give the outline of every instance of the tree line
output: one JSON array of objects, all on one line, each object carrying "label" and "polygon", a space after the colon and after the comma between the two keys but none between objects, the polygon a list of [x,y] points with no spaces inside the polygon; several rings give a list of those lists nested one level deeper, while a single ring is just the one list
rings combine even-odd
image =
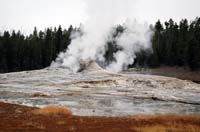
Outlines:
[{"label": "tree line", "polygon": [[168,21],[164,22],[164,24],[159,21],[161,20],[158,20],[154,26],[153,31],[154,29],[154,33],[152,37],[152,49],[145,50],[141,50],[137,55],[135,65],[139,64],[138,65],[146,67],[157,67],[162,65],[171,66],[189,67],[192,70],[200,70],[200,18],[196,18],[196,19],[192,21],[189,23],[187,19],[184,19],[179,22],[179,24],[175,22],[171,19]]},{"label": "tree line", "polygon": [[[140,67],[153,68],[161,66],[178,66],[182,67],[189,68],[192,70],[200,70],[200,18],[197,18],[189,23],[187,19],[180,20],[179,24],[175,22],[171,19],[168,21],[164,22],[164,24],[159,20],[154,24],[156,25],[150,25],[151,30],[152,28],[153,34],[151,40],[151,44],[152,44],[151,48],[147,49],[143,49],[136,53],[136,57],[134,63],[128,67]],[[115,53],[119,50],[124,50],[120,48],[122,47],[118,47],[114,38],[118,36],[118,34],[123,33],[126,28],[119,24],[116,28],[115,32],[113,34],[113,39],[107,43],[108,49],[106,52],[105,56],[107,64],[112,63],[110,62],[115,61],[114,56]]]},{"label": "tree line", "polygon": [[63,51],[67,48],[71,41],[70,36],[71,32],[75,29],[71,26],[66,30],[65,28],[63,31],[61,26],[57,27],[59,28],[53,28],[55,29],[49,28],[45,29],[45,31],[38,31],[36,27],[34,28],[33,33],[27,36],[23,35],[20,31],[17,32],[13,30],[11,33],[7,31],[4,31],[0,36],[0,72],[10,72],[27,70],[31,70],[44,68],[50,65],[52,61],[56,58],[59,52]]},{"label": "tree line", "polygon": [[[153,31],[152,42],[152,46],[150,49],[142,50],[136,53],[136,58],[134,64],[130,65],[130,67],[136,66],[145,67],[156,67],[164,65],[169,66],[175,66],[188,67],[192,70],[200,70],[200,18],[196,18],[196,19],[190,22],[186,19],[181,20],[178,24],[171,19],[163,23],[161,23],[159,19],[155,24],[150,26]],[[17,32],[13,30],[12,32],[6,31],[0,34],[0,72],[10,72],[28,70],[41,69],[46,67],[50,65],[52,61],[56,59],[57,55],[62,51],[66,50],[71,41],[70,34],[74,31],[79,29],[71,26],[67,29],[63,30],[61,26],[57,28],[48,28],[43,31],[38,31],[36,27],[34,28],[33,33],[27,36],[23,35],[20,31]],[[112,42],[107,42],[107,50],[105,56],[107,64],[114,60],[113,54],[122,49],[118,48],[113,38]],[[113,35],[114,38],[125,30],[125,27],[120,25],[116,27],[116,31]]]}]

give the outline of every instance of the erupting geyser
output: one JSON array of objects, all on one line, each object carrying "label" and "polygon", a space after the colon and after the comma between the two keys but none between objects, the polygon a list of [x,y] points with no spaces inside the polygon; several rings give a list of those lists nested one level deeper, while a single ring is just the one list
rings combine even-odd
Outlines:
[{"label": "erupting geyser", "polygon": [[81,33],[75,32],[71,34],[72,39],[71,43],[68,48],[64,53],[60,53],[56,61],[52,63],[53,66],[57,65],[69,68],[75,72],[80,71],[82,68],[81,62],[91,60],[89,61],[105,62],[104,56],[107,49],[106,46],[106,42],[112,38],[113,27],[120,23],[124,23],[125,31],[117,36],[115,39],[117,45],[121,47],[121,50],[114,54],[115,61],[114,61],[107,66],[106,65],[106,69],[111,70],[117,72],[126,69],[128,65],[134,63],[135,53],[143,48],[150,48],[151,46],[150,40],[152,32],[147,24],[139,24],[136,20],[129,19],[134,16],[134,7],[137,1],[133,0],[100,0],[102,1],[85,0],[86,6],[86,11],[88,15],[87,21],[80,27]]}]

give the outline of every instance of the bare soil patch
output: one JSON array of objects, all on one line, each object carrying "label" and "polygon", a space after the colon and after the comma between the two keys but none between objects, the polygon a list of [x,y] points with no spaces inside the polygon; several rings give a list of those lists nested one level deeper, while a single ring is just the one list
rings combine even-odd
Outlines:
[{"label": "bare soil patch", "polygon": [[128,71],[132,71],[138,73],[144,74],[157,75],[172,77],[178,78],[184,80],[188,80],[198,83],[200,83],[200,71],[192,71],[188,68],[180,67],[172,67],[162,66],[158,68],[145,68],[137,69],[133,68],[128,70]]}]

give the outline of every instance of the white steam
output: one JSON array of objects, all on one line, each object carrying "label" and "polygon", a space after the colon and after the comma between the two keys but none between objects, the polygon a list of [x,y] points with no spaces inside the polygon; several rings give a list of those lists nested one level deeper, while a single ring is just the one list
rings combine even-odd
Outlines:
[{"label": "white steam", "polygon": [[[88,18],[84,25],[81,26],[81,32],[84,34],[76,33],[78,32],[72,34],[72,39],[71,43],[65,53],[61,53],[56,60],[56,62],[53,62],[52,65],[60,65],[71,69],[76,73],[80,68],[80,62],[85,61],[91,60],[104,62],[104,55],[106,51],[106,43],[112,34],[112,28],[117,24],[123,22],[126,18],[135,16],[133,14],[134,8],[136,1],[134,0],[84,0],[86,7],[86,13],[88,14]],[[149,47],[150,43],[150,33],[147,26],[141,25],[134,21],[126,21],[124,25],[126,29],[124,33],[117,37],[117,44],[123,48],[123,49],[115,54],[116,63],[114,62],[108,66],[108,69],[111,69],[115,71],[119,71],[125,69],[128,65],[133,63],[135,55],[135,52],[141,48],[145,48]]]},{"label": "white steam", "polygon": [[119,50],[114,56],[116,61],[112,62],[107,68],[109,70],[111,70],[117,72],[127,69],[128,65],[132,64],[133,63],[136,56],[135,53],[140,51],[141,49],[145,49],[150,48],[151,44],[151,38],[152,32],[147,24],[140,24],[135,20],[127,20],[124,24],[125,30],[123,33],[118,36],[117,37],[116,41],[117,45],[121,47],[122,49],[123,50]]}]

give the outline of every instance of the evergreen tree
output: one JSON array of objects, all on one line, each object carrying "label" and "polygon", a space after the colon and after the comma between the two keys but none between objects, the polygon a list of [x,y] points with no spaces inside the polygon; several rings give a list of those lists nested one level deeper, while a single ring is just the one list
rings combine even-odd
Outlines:
[{"label": "evergreen tree", "polygon": [[188,61],[189,65],[192,70],[200,70],[200,18],[196,18],[196,20],[191,24],[190,29],[190,34],[192,34],[191,38],[189,42],[188,53]]},{"label": "evergreen tree", "polygon": [[160,64],[160,60],[162,60],[162,49],[161,51],[162,47],[161,49],[162,45],[162,37],[163,27],[160,21],[161,20],[158,20],[155,25],[155,30],[152,40],[152,44],[153,54],[151,55],[152,63],[151,61],[151,66],[159,66]]},{"label": "evergreen tree", "polygon": [[179,34],[177,46],[177,65],[181,66],[186,65],[187,65],[187,54],[189,37],[188,30],[189,26],[188,28],[188,23],[187,19],[183,19],[185,20],[181,20],[179,28]]}]

